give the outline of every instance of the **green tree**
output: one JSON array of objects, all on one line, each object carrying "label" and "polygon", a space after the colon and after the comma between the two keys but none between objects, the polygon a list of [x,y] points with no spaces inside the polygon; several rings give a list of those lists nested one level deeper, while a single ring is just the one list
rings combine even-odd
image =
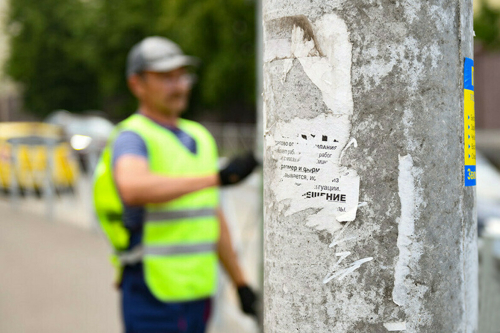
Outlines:
[{"label": "green tree", "polygon": [[140,0],[94,0],[98,5],[98,15],[95,27],[92,33],[94,37],[95,49],[95,66],[99,79],[99,89],[101,100],[101,108],[113,118],[122,118],[133,112],[136,107],[136,102],[128,90],[125,77],[126,59],[128,53],[132,46],[147,36],[157,34],[155,27],[158,20],[161,15],[160,11],[162,0],[150,0],[146,1]]},{"label": "green tree", "polygon": [[7,73],[13,78],[23,84],[25,105],[29,111],[42,116],[55,109],[62,108],[73,110],[80,110],[99,107],[98,101],[94,98],[98,93],[96,76],[85,56],[87,52],[85,32],[88,24],[82,17],[82,11],[84,4],[78,0],[67,0],[62,2],[57,0],[16,0],[10,2],[10,26],[16,26],[19,30],[17,35],[11,40],[11,56],[7,64]]},{"label": "green tree", "polygon": [[199,57],[203,62],[200,71],[200,90],[195,90],[196,105],[214,110],[218,110],[234,120],[239,117],[248,119],[254,115],[255,95],[255,31],[255,10],[254,3],[247,0],[212,0],[208,1],[186,0],[172,0],[163,2],[163,13],[158,23],[160,31],[164,31],[166,36],[180,42],[187,52]]},{"label": "green tree", "polygon": [[494,9],[489,5],[487,1],[481,1],[481,8],[478,14],[474,18],[474,23],[475,39],[481,42],[484,47],[489,50],[495,50],[500,48],[500,11]]},{"label": "green tree", "polygon": [[193,91],[192,106],[188,113],[190,117],[208,117],[232,120],[253,120],[255,103],[255,52],[254,47],[255,3],[248,0],[147,0],[11,0],[10,23],[21,26],[20,33],[12,39],[12,51],[7,73],[25,86],[25,104],[28,110],[42,115],[54,109],[63,108],[73,111],[80,111],[91,108],[104,110],[113,118],[122,118],[135,110],[136,102],[127,89],[125,78],[126,56],[131,47],[146,36],[157,35],[168,37],[179,43],[186,53],[197,56],[203,61],[197,72],[200,81]]}]

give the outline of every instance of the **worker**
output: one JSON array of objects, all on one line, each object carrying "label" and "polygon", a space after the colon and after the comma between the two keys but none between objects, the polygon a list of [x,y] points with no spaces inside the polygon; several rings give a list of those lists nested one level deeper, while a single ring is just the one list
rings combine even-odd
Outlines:
[{"label": "worker", "polygon": [[257,164],[251,153],[231,161],[219,172],[217,162],[217,151],[214,139],[202,125],[179,117],[188,105],[188,100],[194,79],[189,69],[196,65],[197,59],[184,54],[177,44],[163,37],[148,37],[133,47],[127,59],[127,80],[129,88],[139,101],[138,111],[118,125],[102,155],[95,172],[94,191],[95,208],[100,222],[115,251],[114,262],[118,269],[125,331],[131,333],[204,332],[211,308],[211,298],[216,290],[218,259],[222,263],[237,290],[242,310],[249,315],[255,315],[256,298],[237,261],[224,215],[219,206],[218,187],[238,183],[250,174]]}]

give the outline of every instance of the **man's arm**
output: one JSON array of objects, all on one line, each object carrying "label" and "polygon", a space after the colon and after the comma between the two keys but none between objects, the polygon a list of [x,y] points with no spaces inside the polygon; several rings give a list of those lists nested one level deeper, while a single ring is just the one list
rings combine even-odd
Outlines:
[{"label": "man's arm", "polygon": [[155,174],[150,171],[147,159],[141,156],[131,155],[124,155],[117,160],[114,169],[114,175],[116,184],[120,194],[125,204],[132,206],[142,206],[149,203],[161,203],[170,201],[192,192],[219,185],[219,174],[214,174],[197,177],[189,177],[173,178]]},{"label": "man's arm", "polygon": [[217,249],[219,258],[224,267],[237,289],[241,308],[244,313],[257,317],[256,304],[256,296],[252,289],[248,285],[245,279],[242,271],[238,263],[236,255],[233,248],[228,227],[226,221],[225,217],[220,207],[217,211],[218,218],[220,222],[220,226],[221,234]]},{"label": "man's arm", "polygon": [[252,155],[235,158],[221,172],[192,177],[169,177],[152,173],[149,168],[147,147],[143,139],[136,133],[132,131],[122,131],[114,143],[113,156],[113,171],[116,184],[122,199],[127,206],[143,206],[150,203],[161,203],[173,200],[187,194],[213,186],[234,184],[248,176],[257,164]]}]

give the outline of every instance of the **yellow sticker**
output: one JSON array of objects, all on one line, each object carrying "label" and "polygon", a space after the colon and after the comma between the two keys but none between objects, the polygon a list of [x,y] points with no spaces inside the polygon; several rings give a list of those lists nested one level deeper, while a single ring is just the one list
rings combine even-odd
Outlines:
[{"label": "yellow sticker", "polygon": [[464,69],[464,186],[476,186],[476,151],[475,128],[474,90],[474,73],[473,60],[469,58],[465,58]]},{"label": "yellow sticker", "polygon": [[464,90],[464,117],[465,149],[465,165],[476,165],[475,132],[475,120],[474,97],[474,91],[468,90]]}]

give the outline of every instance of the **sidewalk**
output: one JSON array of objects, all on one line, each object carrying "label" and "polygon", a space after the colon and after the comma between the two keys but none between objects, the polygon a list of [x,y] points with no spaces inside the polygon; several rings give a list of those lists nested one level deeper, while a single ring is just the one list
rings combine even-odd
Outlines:
[{"label": "sidewalk", "polygon": [[18,333],[101,333],[120,333],[119,308],[119,295],[112,287],[114,272],[107,260],[109,248],[105,241],[100,235],[66,224],[46,221],[37,214],[20,211],[14,211],[6,200],[0,198],[0,267],[2,267],[0,277],[0,332]]},{"label": "sidewalk", "polygon": [[479,333],[500,333],[500,317],[498,314],[500,307],[500,259],[495,258],[493,250],[496,242],[500,242],[500,240],[496,240],[491,238],[484,238],[480,251],[479,274]]}]

